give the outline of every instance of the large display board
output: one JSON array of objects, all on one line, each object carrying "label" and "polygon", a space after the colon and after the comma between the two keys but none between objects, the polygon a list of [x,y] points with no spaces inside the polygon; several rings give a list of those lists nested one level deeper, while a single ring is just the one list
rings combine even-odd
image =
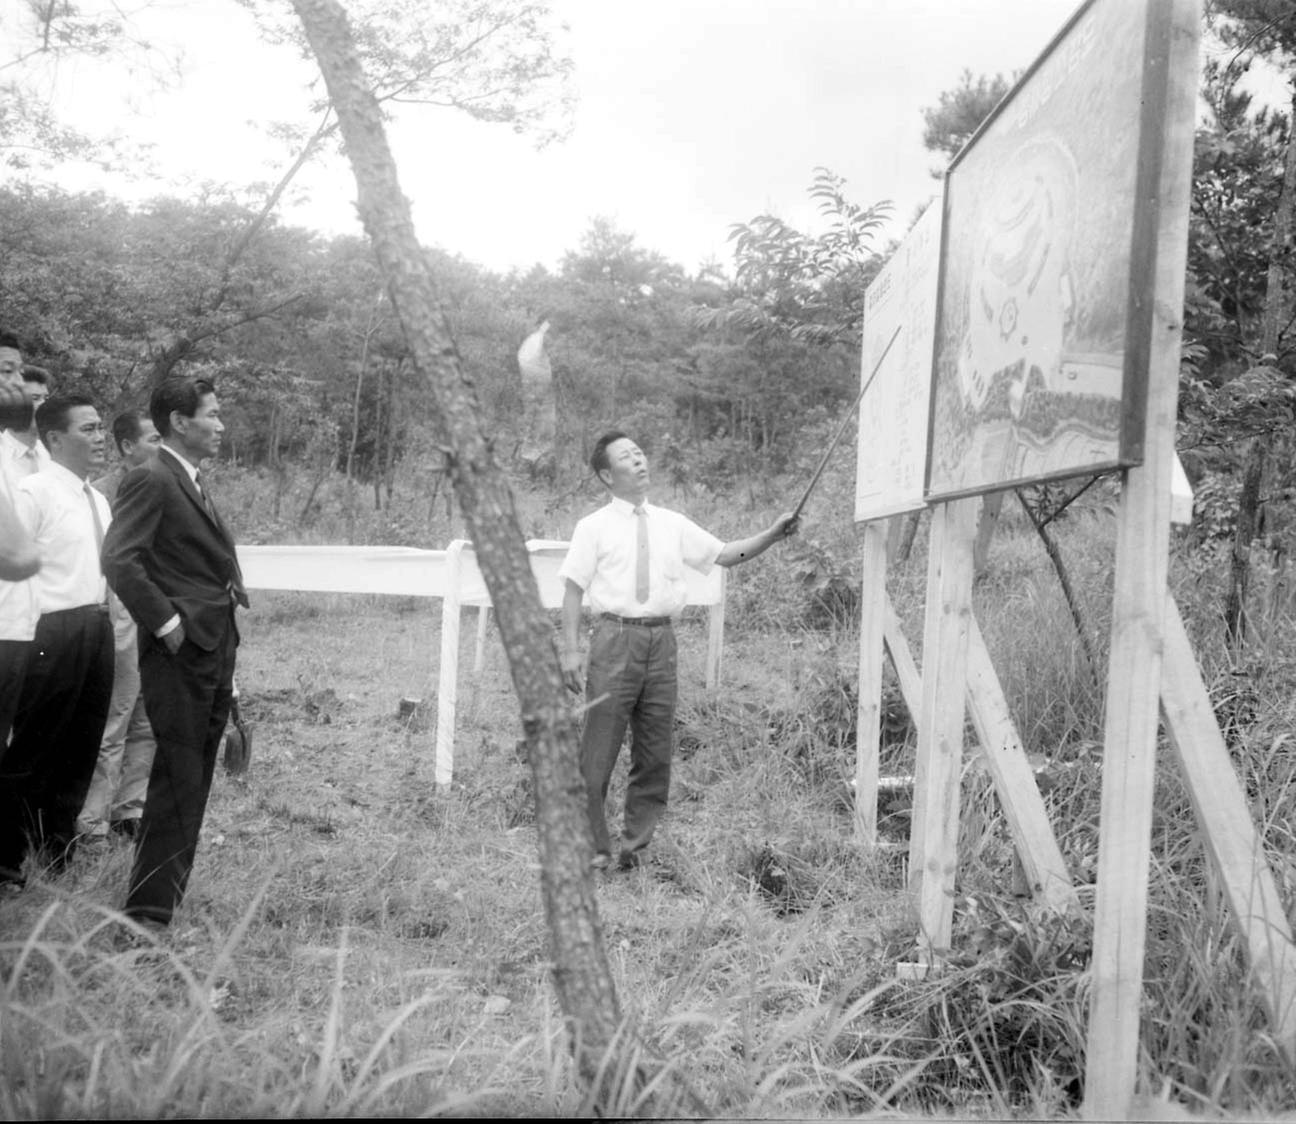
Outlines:
[{"label": "large display board", "polygon": [[1127,354],[1126,337],[1132,295],[1149,287],[1138,274],[1135,183],[1140,161],[1158,137],[1139,138],[1157,127],[1140,112],[1143,74],[1157,60],[1144,57],[1149,0],[1089,0],[978,131],[946,173],[945,226],[933,372],[927,487],[928,500],[949,499],[1024,483],[1137,463],[1142,404],[1146,397],[1146,362]]},{"label": "large display board", "polygon": [[876,376],[861,400],[859,415],[855,520],[865,522],[918,509],[924,504],[924,480],[939,267],[941,216],[939,203],[931,203],[865,293],[861,378],[867,379],[876,368]]}]

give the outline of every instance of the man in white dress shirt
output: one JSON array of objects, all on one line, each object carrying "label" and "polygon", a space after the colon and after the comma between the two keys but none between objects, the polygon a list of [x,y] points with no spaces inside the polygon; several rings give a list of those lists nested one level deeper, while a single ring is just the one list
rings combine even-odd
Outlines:
[{"label": "man in white dress shirt", "polygon": [[[39,570],[39,555],[25,525],[17,515],[8,475],[0,470],[0,584],[24,581]],[[4,428],[5,419],[17,419],[18,424],[25,425],[25,415],[31,411],[30,400],[18,384],[6,381],[4,370],[0,369],[0,428]],[[9,718],[0,720],[0,753],[7,743]]]},{"label": "man in white dress shirt", "polygon": [[618,867],[637,867],[665,809],[668,800],[677,692],[677,647],[671,619],[686,606],[685,565],[705,575],[714,564],[730,567],[751,559],[797,530],[797,518],[787,512],[752,537],[726,544],[680,514],[645,503],[650,480],[647,458],[633,440],[618,430],[598,438],[589,465],[612,495],[607,505],[577,523],[560,573],[565,580],[562,662],[565,683],[573,692],[581,690],[580,618],[585,596],[597,618],[590,637],[586,694],[588,703],[581,747],[581,770],[585,780],[596,867],[607,868],[612,856],[604,806],[610,779],[628,724],[631,734],[631,758]]},{"label": "man in white dress shirt", "polygon": [[[0,580],[0,755],[8,743],[13,716],[28,662],[38,614],[33,583],[27,579]],[[35,449],[28,442],[28,423],[11,429],[0,425],[0,490],[10,497],[19,480],[35,472],[48,463],[48,454],[37,441]],[[23,361],[19,340],[9,332],[0,332],[0,387],[7,391],[24,390]]]},{"label": "man in white dress shirt", "polygon": [[[110,593],[109,602],[115,641],[113,689],[109,712],[90,788],[78,820],[78,828],[85,842],[97,843],[107,840],[110,831],[134,839],[141,821],[156,743],[146,711],[141,688],[137,626],[120,600]],[[118,467],[92,482],[112,505],[123,477],[133,469],[148,463],[157,453],[162,438],[145,411],[132,409],[115,416],[111,433],[119,454]]]},{"label": "man in white dress shirt", "polygon": [[0,760],[0,881],[22,885],[22,862],[29,852],[41,849],[56,870],[64,867],[74,851],[77,818],[92,776],[111,696],[114,644],[107,606],[107,589],[99,559],[103,535],[111,520],[108,502],[88,484],[88,477],[104,463],[104,430],[91,399],[73,394],[50,397],[36,412],[38,430],[52,460],[47,468],[18,482],[14,499],[41,555],[42,567],[34,579],[39,611],[32,651],[15,714],[11,742]]}]

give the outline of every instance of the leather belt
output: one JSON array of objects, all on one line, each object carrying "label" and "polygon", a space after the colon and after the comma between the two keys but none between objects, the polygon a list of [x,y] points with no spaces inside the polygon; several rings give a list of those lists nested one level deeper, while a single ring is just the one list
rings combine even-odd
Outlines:
[{"label": "leather belt", "polygon": [[601,614],[601,619],[615,622],[625,626],[656,627],[670,627],[674,621],[668,616],[633,618],[635,617],[624,617],[605,612]]}]

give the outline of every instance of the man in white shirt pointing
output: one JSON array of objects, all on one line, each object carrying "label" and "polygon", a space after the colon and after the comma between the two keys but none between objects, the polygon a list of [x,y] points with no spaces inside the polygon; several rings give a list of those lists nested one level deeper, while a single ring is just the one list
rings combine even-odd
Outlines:
[{"label": "man in white shirt pointing", "polygon": [[36,425],[52,463],[18,482],[14,501],[34,540],[43,562],[34,582],[39,613],[32,650],[14,718],[11,743],[0,758],[0,880],[21,886],[23,860],[30,850],[42,850],[56,870],[66,864],[74,850],[77,818],[91,780],[108,709],[113,677],[113,637],[107,609],[107,588],[99,560],[100,547],[111,517],[107,500],[87,484],[90,473],[103,467],[105,438],[100,416],[89,397],[71,394],[50,396],[36,412]]},{"label": "man in white shirt pointing", "polygon": [[598,438],[589,463],[611,495],[607,505],[578,522],[560,573],[565,580],[562,662],[565,683],[573,692],[581,689],[580,617],[586,595],[597,618],[590,639],[586,696],[589,703],[581,747],[581,769],[585,780],[596,867],[606,868],[611,860],[611,844],[604,808],[609,782],[627,726],[631,732],[631,758],[618,867],[637,867],[667,805],[677,692],[677,648],[672,622],[686,604],[685,565],[705,575],[714,564],[730,567],[752,559],[797,530],[797,520],[790,512],[779,516],[769,527],[747,538],[726,544],[681,515],[646,503],[650,479],[647,457],[624,432],[612,431]]}]

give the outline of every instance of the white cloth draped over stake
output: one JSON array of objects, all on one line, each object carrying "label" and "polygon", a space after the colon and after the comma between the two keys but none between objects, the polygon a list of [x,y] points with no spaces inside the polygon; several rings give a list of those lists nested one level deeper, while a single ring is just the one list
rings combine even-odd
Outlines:
[{"label": "white cloth draped over stake", "polygon": [[517,353],[517,358],[520,376],[523,413],[522,424],[519,429],[521,435],[520,454],[523,459],[534,462],[555,453],[556,408],[551,365],[545,349],[545,341],[550,325],[547,319],[523,341]]}]

